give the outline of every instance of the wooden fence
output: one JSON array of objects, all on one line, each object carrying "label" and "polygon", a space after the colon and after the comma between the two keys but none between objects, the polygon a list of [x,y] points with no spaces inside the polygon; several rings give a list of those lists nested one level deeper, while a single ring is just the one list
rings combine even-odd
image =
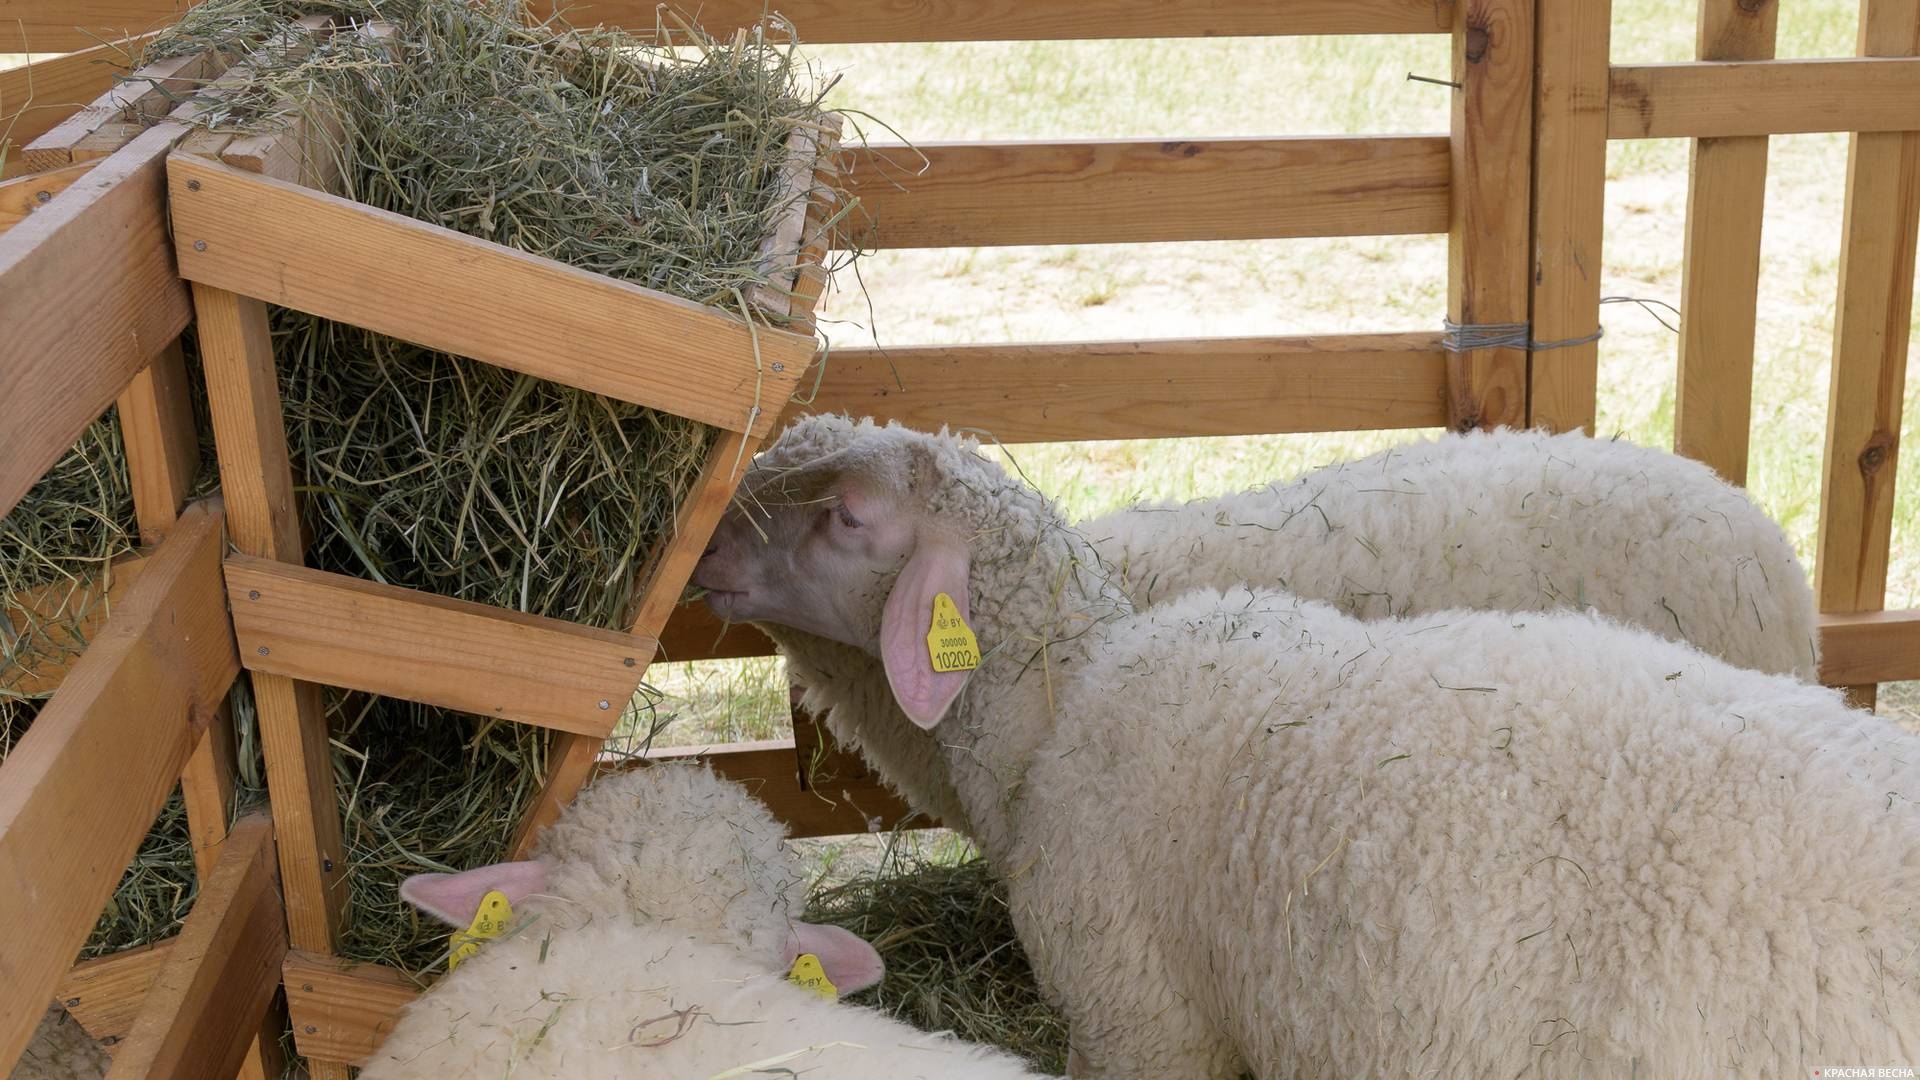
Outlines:
[{"label": "wooden fence", "polygon": [[[1501,424],[1590,429],[1596,408],[1598,345],[1446,351],[1439,324],[1528,324],[1536,342],[1584,338],[1598,329],[1606,145],[1612,139],[1693,139],[1676,429],[1678,449],[1745,479],[1766,136],[1788,132],[1853,131],[1816,574],[1823,618],[1823,679],[1870,703],[1875,683],[1920,677],[1920,612],[1883,609],[1920,196],[1920,0],[1864,0],[1858,57],[1774,61],[1772,0],[1702,0],[1698,61],[1627,66],[1610,63],[1607,0],[1031,0],[1012,6],[988,0],[789,0],[779,6],[813,43],[1299,34],[1447,34],[1452,40],[1455,106],[1448,135],[933,144],[926,175],[904,180],[883,148],[854,155],[851,178],[893,247],[1067,244],[1447,232],[1449,301],[1428,326],[1352,334],[1035,345],[1000,343],[835,353],[814,408],[991,429],[1007,443]],[[145,538],[157,544],[99,637],[0,776],[0,1021],[0,1061],[9,1060],[56,985],[101,1032],[126,1033],[138,1062],[177,1063],[189,1038],[254,1069],[271,1068],[269,1045],[247,1046],[266,1007],[257,979],[214,979],[209,965],[278,966],[298,1045],[323,1077],[370,1050],[413,991],[396,972],[333,962],[320,868],[322,801],[307,784],[326,735],[296,698],[266,748],[291,937],[271,918],[274,830],[224,826],[231,771],[217,703],[242,662],[218,600],[253,574],[281,589],[345,587],[308,581],[253,513],[272,492],[231,488],[227,529],[257,559],[219,562],[220,507],[181,508],[187,431],[175,339],[191,310],[164,227],[165,136],[146,135],[112,156],[0,186],[0,368],[0,430],[20,453],[0,457],[0,511],[118,394]],[[180,939],[66,971],[95,912],[181,769],[207,887]],[[905,809],[803,720],[793,740],[711,751],[723,773],[755,782],[799,834],[860,830],[901,820]],[[36,51],[86,48],[74,25],[148,28],[172,8],[166,0],[13,1],[0,37],[24,31]],[[199,264],[200,319],[240,351],[229,424],[247,420],[243,390],[259,391],[259,315]],[[81,54],[50,61],[14,137],[24,144],[107,87],[105,71]],[[657,635],[668,659],[762,654],[766,639],[682,608]],[[651,27],[652,0],[575,5],[572,18]],[[702,20],[720,32],[759,16],[760,0],[708,0]],[[242,613],[248,635],[298,632],[270,611]],[[269,445],[256,414],[251,435],[219,430],[224,464],[236,445]],[[321,677],[249,659],[260,682]],[[3,72],[0,103],[21,101],[21,73]],[[386,668],[384,676],[414,689],[432,673]],[[244,937],[258,949],[208,950],[203,943]],[[213,994],[245,998],[209,1010]]]}]

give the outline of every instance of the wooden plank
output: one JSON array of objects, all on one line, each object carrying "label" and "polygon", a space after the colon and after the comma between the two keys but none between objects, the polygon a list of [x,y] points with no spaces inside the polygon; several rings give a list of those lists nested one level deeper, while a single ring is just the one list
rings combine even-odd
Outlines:
[{"label": "wooden plank", "polygon": [[842,412],[931,429],[947,424],[980,428],[1005,443],[1430,427],[1446,424],[1447,361],[1435,332],[1226,339],[1197,339],[838,350],[829,358],[817,396],[795,411]]},{"label": "wooden plank", "polygon": [[[1598,332],[1601,292],[1611,0],[1536,0],[1533,228],[1535,264],[1531,287],[1533,339],[1540,342],[1578,341]],[[1529,425],[1554,431],[1593,430],[1597,405],[1599,341],[1590,341],[1532,353],[1529,374]]]},{"label": "wooden plank", "polygon": [[175,18],[195,0],[0,0],[0,53],[62,53],[84,49],[129,33],[146,33]]},{"label": "wooden plank", "polygon": [[140,370],[118,397],[116,412],[121,429],[142,543],[157,543],[171,526],[186,498],[199,467],[199,441],[194,419],[184,357],[177,341],[164,346],[151,364]]},{"label": "wooden plank", "polygon": [[176,153],[168,165],[181,274],[195,282],[232,290],[432,347],[735,430],[765,434],[813,357],[814,339],[748,324],[712,309],[287,183]]},{"label": "wooden plank", "polygon": [[[1849,613],[1876,612],[1885,606],[1905,382],[1911,336],[1916,240],[1920,235],[1920,132],[1855,134],[1850,149],[1815,576],[1816,595],[1821,612]],[[1863,54],[1878,56],[1920,54],[1920,0],[1866,0],[1858,45]],[[1847,684],[1855,702],[1871,708],[1876,691],[1869,680]]]},{"label": "wooden plank", "polygon": [[226,577],[243,665],[250,670],[427,703],[455,710],[605,738],[622,714],[657,643],[651,638],[604,630],[258,558],[233,555],[226,563]]},{"label": "wooden plank", "polygon": [[0,234],[26,219],[29,214],[51,202],[53,198],[90,171],[98,163],[89,161],[51,171],[0,182]]},{"label": "wooden plank", "polygon": [[[297,504],[293,490],[267,312],[260,301],[197,284],[193,290],[201,354],[232,541],[242,554],[298,563],[303,555]],[[293,946],[321,950],[332,947],[346,897],[339,808],[335,795],[329,738],[318,686],[259,672],[251,675],[280,857],[282,885]]]},{"label": "wooden plank", "polygon": [[175,274],[165,208],[163,157],[180,130],[163,126],[152,130],[72,184],[61,196],[0,237],[0,346],[0,514],[4,514],[107,407],[140,369],[187,325],[187,291]]},{"label": "wooden plank", "polygon": [[121,1040],[128,1034],[142,1007],[148,989],[167,956],[174,939],[167,940],[80,963],[67,972],[56,987],[54,997],[90,1036],[98,1040]]},{"label": "wooden plank", "polygon": [[1883,682],[1920,680],[1920,610],[1823,615],[1821,619],[1821,647],[1820,680],[1826,685],[1843,687],[1870,686]]},{"label": "wooden plank", "polygon": [[[134,38],[103,43],[97,38],[73,42],[63,48],[80,50],[0,71],[0,157],[7,167],[5,175],[12,176],[25,168],[23,148],[113,87],[116,75],[130,66],[134,53],[145,39]],[[20,41],[16,23],[9,11],[20,0],[0,0],[0,43]],[[51,50],[10,48],[0,44],[0,53]]]},{"label": "wooden plank", "polygon": [[0,1061],[14,1061],[173,786],[196,737],[214,713],[238,669],[219,573],[222,516],[204,504],[189,508],[102,632],[0,768],[0,973]]},{"label": "wooden plank", "polygon": [[[212,75],[218,73],[218,55],[202,53],[165,59],[118,78],[103,94],[27,144],[22,157],[30,172],[58,168],[82,158],[75,152],[91,137],[115,124],[130,124],[136,134],[143,120],[165,115],[181,97],[204,83]],[[127,134],[121,141],[130,141],[132,134]]]},{"label": "wooden plank", "polygon": [[[667,620],[685,592],[688,579],[731,500],[740,478],[760,441],[734,432],[722,432],[716,437],[697,480],[677,512],[674,530],[658,543],[636,577],[632,634],[655,644]],[[557,818],[560,811],[592,776],[604,742],[604,736],[564,733],[556,737],[549,751],[548,775],[543,788],[524,813],[512,847],[517,857],[529,850],[540,829]],[[647,648],[648,659],[655,649]]]},{"label": "wooden plank", "polygon": [[1609,138],[1616,139],[1743,136],[1838,131],[1903,131],[1920,129],[1920,60],[1905,58],[1845,58],[1841,59],[1702,62],[1616,66],[1612,69],[1609,103]]},{"label": "wooden plank", "polygon": [[773,642],[750,623],[722,623],[703,603],[689,603],[675,607],[660,636],[660,648],[656,662],[671,662],[763,656],[774,654]]},{"label": "wooden plank", "polygon": [[270,817],[261,812],[237,821],[213,874],[206,882],[146,997],[141,1013],[127,1039],[116,1048],[108,1078],[180,1077],[227,1078],[238,1070],[280,983],[282,961],[287,951],[282,910],[274,872],[275,854]]},{"label": "wooden plank", "polygon": [[[83,611],[87,614],[69,627],[60,618],[43,627],[52,639],[52,647],[62,650],[59,656],[19,659],[7,674],[6,689],[19,694],[45,694],[58,688],[85,650],[146,565],[146,558],[131,556],[114,562],[90,579],[55,583],[26,594],[15,594],[7,605],[23,614],[0,613],[17,630],[27,613],[44,620],[63,611]],[[103,586],[105,603],[101,603]]]},{"label": "wooden plank", "polygon": [[[995,40],[1049,40],[1180,37],[1379,34],[1433,34],[1446,32],[1446,3],[1423,0],[1219,0],[1179,3],[1150,0],[907,0],[880,4],[858,0],[786,0],[771,8],[790,20],[807,44]],[[575,25],[602,23],[646,30],[657,25],[656,5],[650,0],[588,0],[560,5]],[[737,28],[754,25],[770,7],[759,0],[704,0],[685,6],[709,32],[724,38]]]},{"label": "wooden plank", "polygon": [[231,709],[229,703],[223,703],[207,730],[198,741],[181,776],[181,784],[198,880],[204,882],[212,871],[229,833],[229,820],[234,806],[235,748]]},{"label": "wooden plank", "polygon": [[[1683,261],[1682,312],[1675,410],[1675,451],[1709,465],[1728,482],[1744,485],[1747,473],[1756,314],[1769,139],[1765,135],[1699,139],[1693,144]],[[1773,56],[1779,4],[1736,0],[1701,0],[1698,48],[1701,61],[1764,60]]]},{"label": "wooden plank", "polygon": [[938,824],[916,814],[874,774],[855,767],[848,776],[827,770],[816,770],[805,787],[801,784],[793,740],[769,740],[710,747],[686,747],[657,749],[641,760],[610,764],[608,768],[616,771],[646,762],[697,759],[709,762],[718,776],[742,784],[764,802],[795,838],[883,831],[896,827],[934,827]]},{"label": "wooden plank", "polygon": [[1449,140],[1434,135],[1148,141],[976,142],[854,149],[848,187],[863,202],[849,227],[873,226],[860,239],[861,245],[891,248],[1132,242],[1437,233],[1448,228]]},{"label": "wooden plank", "polygon": [[298,1052],[313,1060],[354,1064],[374,1052],[392,1029],[400,1011],[421,992],[402,972],[378,964],[351,964],[323,955],[293,950],[283,964],[283,978]]},{"label": "wooden plank", "polygon": [[[1454,9],[1454,83],[1451,150],[1448,317],[1453,324],[1470,327],[1523,326],[1529,322],[1531,145],[1532,141],[1533,24],[1531,0],[1464,0]],[[1526,424],[1527,354],[1525,348],[1475,346],[1470,336],[1448,358],[1448,423],[1455,431]]]}]

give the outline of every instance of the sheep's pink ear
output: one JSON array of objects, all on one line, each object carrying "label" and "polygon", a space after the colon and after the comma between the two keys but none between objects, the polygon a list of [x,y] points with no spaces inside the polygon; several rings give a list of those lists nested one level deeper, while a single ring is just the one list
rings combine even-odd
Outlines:
[{"label": "sheep's pink ear", "polygon": [[546,891],[548,878],[547,866],[537,860],[494,864],[457,874],[430,873],[411,876],[402,883],[399,891],[403,900],[455,927],[464,928],[472,922],[482,900],[489,892],[498,890],[507,897],[509,904],[519,906],[527,897]]},{"label": "sheep's pink ear", "polygon": [[801,953],[810,953],[818,957],[824,972],[840,994],[849,994],[877,984],[885,974],[884,964],[877,952],[868,942],[841,927],[792,922],[783,963],[789,968]]},{"label": "sheep's pink ear", "polygon": [[881,657],[893,693],[906,715],[924,730],[936,727],[971,675],[970,671],[935,672],[927,645],[935,597],[942,592],[951,596],[963,620],[970,616],[968,552],[964,542],[938,537],[920,542],[900,573],[884,606],[880,632]]}]

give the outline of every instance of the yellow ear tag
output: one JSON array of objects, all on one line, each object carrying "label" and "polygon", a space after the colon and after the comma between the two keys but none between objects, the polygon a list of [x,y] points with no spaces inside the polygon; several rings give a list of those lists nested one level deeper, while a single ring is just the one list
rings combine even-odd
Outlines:
[{"label": "yellow ear tag", "polygon": [[450,973],[462,962],[478,952],[482,943],[499,937],[508,927],[512,919],[512,911],[507,897],[501,891],[493,890],[484,896],[468,929],[451,934],[448,967]]},{"label": "yellow ear tag", "polygon": [[796,959],[788,975],[789,981],[830,1001],[837,1001],[837,988],[826,975],[817,955],[810,953],[801,953]]},{"label": "yellow ear tag", "polygon": [[950,594],[942,592],[934,596],[930,627],[927,638],[928,648],[933,670],[938,672],[974,671],[979,665],[979,646],[976,636],[959,612]]}]

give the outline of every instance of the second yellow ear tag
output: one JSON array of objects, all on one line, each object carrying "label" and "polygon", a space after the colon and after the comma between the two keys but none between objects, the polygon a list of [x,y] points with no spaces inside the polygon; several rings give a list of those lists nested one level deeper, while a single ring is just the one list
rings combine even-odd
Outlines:
[{"label": "second yellow ear tag", "polygon": [[788,980],[831,1001],[837,1000],[837,988],[827,976],[821,963],[816,955],[811,953],[801,953],[796,959],[788,975]]},{"label": "second yellow ear tag", "polygon": [[952,597],[944,591],[934,597],[927,642],[933,670],[937,672],[952,672],[975,670],[979,665],[979,647],[977,638],[960,613]]},{"label": "second yellow ear tag", "polygon": [[508,927],[512,919],[512,911],[507,897],[501,891],[493,890],[485,895],[471,924],[466,930],[454,932],[450,939],[451,949],[447,969],[452,972],[461,962],[476,954],[483,942],[499,937]]}]

